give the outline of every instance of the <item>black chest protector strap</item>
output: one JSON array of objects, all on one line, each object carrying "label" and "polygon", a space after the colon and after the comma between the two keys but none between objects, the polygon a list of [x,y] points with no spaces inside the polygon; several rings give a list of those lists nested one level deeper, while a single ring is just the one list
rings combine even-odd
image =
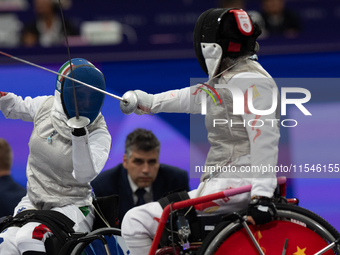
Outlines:
[{"label": "black chest protector strap", "polygon": [[69,240],[70,236],[69,234],[74,233],[73,227],[75,223],[65,215],[59,212],[50,210],[26,210],[21,212],[14,217],[10,216],[6,217],[0,224],[0,232],[9,227],[20,227],[24,225],[29,222],[38,222],[43,224],[47,226],[57,238],[61,243],[65,243]]}]

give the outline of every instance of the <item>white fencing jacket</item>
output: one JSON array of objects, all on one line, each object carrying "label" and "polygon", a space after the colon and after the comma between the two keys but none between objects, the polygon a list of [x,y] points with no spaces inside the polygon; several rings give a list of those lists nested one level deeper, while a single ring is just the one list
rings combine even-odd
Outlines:
[{"label": "white fencing jacket", "polygon": [[10,93],[0,98],[0,109],[6,118],[15,119],[20,119],[27,121],[34,122],[34,128],[29,143],[29,147],[30,151],[27,163],[27,187],[28,195],[32,203],[39,209],[49,209],[53,207],[60,207],[71,204],[75,204],[81,206],[88,205],[91,201],[91,190],[90,181],[94,179],[100,172],[103,168],[108,158],[111,142],[111,137],[109,133],[103,116],[99,114],[95,121],[86,127],[87,132],[85,136],[78,137],[71,135],[71,128],[66,125],[67,119],[62,107],[59,92],[55,90],[55,96],[44,96],[33,98],[27,97],[23,100],[20,96]]},{"label": "white fencing jacket", "polygon": [[[235,177],[250,178],[253,186],[251,195],[271,197],[277,184],[275,171],[269,171],[265,172],[265,169],[272,169],[276,166],[278,157],[278,146],[280,134],[279,130],[280,118],[280,102],[278,92],[276,97],[278,107],[270,114],[266,115],[252,114],[248,106],[248,97],[251,97],[252,106],[257,110],[268,110],[276,106],[274,103],[274,90],[278,90],[276,84],[269,74],[265,71],[259,63],[249,59],[240,62],[235,66],[213,82],[209,82],[210,85],[215,86],[213,83],[220,84],[226,84],[227,87],[235,87],[242,91],[242,95],[244,102],[244,114],[233,114],[234,102],[234,98],[228,88],[215,88],[222,101],[222,106],[216,96],[217,106],[209,95],[197,87],[202,87],[208,91],[208,87],[199,85],[189,87],[178,90],[173,90],[154,95],[152,105],[150,109],[152,113],[166,112],[177,112],[197,114],[201,112],[201,94],[204,93],[207,101],[207,111],[205,119],[205,123],[208,133],[208,139],[211,146],[205,164],[207,166],[225,166],[227,165],[236,166],[239,170],[244,169],[245,171],[251,167],[253,172],[224,173],[218,177],[224,178]],[[218,124],[214,123],[215,119],[228,120],[227,124]],[[201,180],[208,179],[211,173],[206,173],[202,175]],[[248,92],[251,87],[253,93],[248,96]]]}]

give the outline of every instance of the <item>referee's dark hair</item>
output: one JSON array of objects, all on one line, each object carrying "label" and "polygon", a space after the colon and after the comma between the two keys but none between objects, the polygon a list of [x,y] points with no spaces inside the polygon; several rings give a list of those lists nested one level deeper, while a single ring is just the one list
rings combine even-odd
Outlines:
[{"label": "referee's dark hair", "polygon": [[159,154],[160,148],[160,143],[156,136],[150,131],[145,129],[139,128],[137,128],[127,136],[125,143],[125,153],[128,159],[131,155],[132,154],[132,150],[136,151],[137,150],[148,152],[152,150],[157,150]]}]

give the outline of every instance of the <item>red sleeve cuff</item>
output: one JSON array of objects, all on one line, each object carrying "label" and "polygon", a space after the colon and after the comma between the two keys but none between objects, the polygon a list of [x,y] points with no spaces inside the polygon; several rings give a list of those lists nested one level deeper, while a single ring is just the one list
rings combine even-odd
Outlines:
[{"label": "red sleeve cuff", "polygon": [[0,90],[0,97],[2,97],[8,94],[7,92],[1,92]]}]

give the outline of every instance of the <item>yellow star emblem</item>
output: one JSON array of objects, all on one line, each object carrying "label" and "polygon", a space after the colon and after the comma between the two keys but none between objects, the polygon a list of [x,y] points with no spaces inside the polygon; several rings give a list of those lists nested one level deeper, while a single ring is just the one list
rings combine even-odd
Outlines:
[{"label": "yellow star emblem", "polygon": [[258,91],[255,85],[254,84],[253,91],[253,97],[254,99],[261,96]]},{"label": "yellow star emblem", "polygon": [[297,245],[297,251],[292,255],[306,255],[305,252],[306,248],[302,249],[300,249]]}]

